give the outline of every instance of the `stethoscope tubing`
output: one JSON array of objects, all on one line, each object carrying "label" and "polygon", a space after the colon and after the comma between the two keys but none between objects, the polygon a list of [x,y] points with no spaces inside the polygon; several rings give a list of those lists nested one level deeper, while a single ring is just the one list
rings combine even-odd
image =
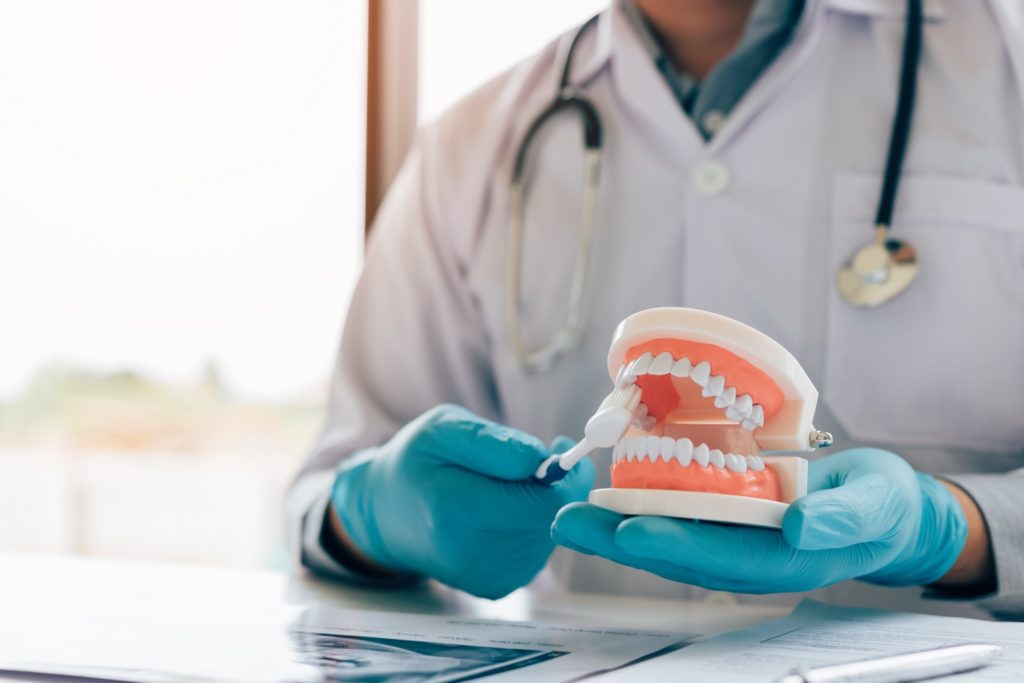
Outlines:
[{"label": "stethoscope tubing", "polygon": [[[603,145],[603,127],[601,117],[592,102],[570,84],[571,69],[576,48],[581,38],[596,22],[600,15],[595,15],[579,29],[570,44],[563,67],[556,97],[530,124],[517,150],[513,167],[510,192],[510,213],[507,245],[506,322],[513,352],[522,367],[532,371],[544,371],[555,363],[560,356],[578,343],[582,327],[583,298],[586,292]],[[527,156],[534,139],[549,120],[565,112],[575,112],[580,118],[583,130],[583,143],[585,155],[583,200],[581,210],[580,241],[571,285],[565,322],[551,340],[535,349],[528,349],[522,337],[519,312],[522,271],[521,266],[522,234],[527,190],[526,173]]]},{"label": "stethoscope tubing", "polygon": [[[546,370],[578,343],[582,331],[584,298],[589,267],[603,144],[603,123],[596,106],[570,83],[571,69],[576,49],[583,35],[595,25],[600,15],[594,15],[578,29],[569,46],[562,69],[555,98],[529,125],[516,151],[511,177],[510,208],[507,254],[506,322],[513,352],[524,369],[531,371]],[[580,244],[571,287],[565,323],[548,342],[532,350],[527,348],[522,336],[519,313],[522,271],[522,231],[527,191],[526,170],[529,150],[543,127],[557,115],[571,111],[577,113],[583,125],[583,143],[586,159]],[[907,0],[907,19],[902,51],[896,111],[893,118],[875,220],[876,241],[883,243],[890,229],[911,130],[917,94],[917,82],[923,42],[923,0]]]},{"label": "stethoscope tubing", "polygon": [[907,17],[901,61],[900,78],[896,110],[893,120],[881,190],[875,220],[875,226],[884,226],[888,229],[891,225],[900,178],[909,140],[917,91],[917,82],[923,39],[923,11],[922,0],[907,0]]}]

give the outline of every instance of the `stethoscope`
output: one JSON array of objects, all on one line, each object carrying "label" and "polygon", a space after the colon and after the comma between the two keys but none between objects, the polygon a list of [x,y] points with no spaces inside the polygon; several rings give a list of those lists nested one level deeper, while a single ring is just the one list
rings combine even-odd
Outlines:
[{"label": "stethoscope", "polygon": [[[530,124],[516,152],[510,186],[510,212],[507,253],[506,322],[513,352],[522,368],[532,371],[545,371],[578,343],[582,328],[582,306],[589,264],[603,142],[601,118],[594,104],[569,82],[572,61],[580,39],[595,23],[598,17],[594,16],[577,31],[569,46],[555,98]],[[521,334],[520,315],[522,226],[526,199],[525,164],[530,146],[547,121],[563,111],[574,111],[582,122],[584,153],[584,188],[581,213],[582,224],[578,252],[572,279],[565,322],[549,341],[533,349],[527,348]],[[891,236],[891,225],[897,192],[911,127],[923,30],[922,0],[907,0],[907,21],[902,52],[899,89],[871,242],[860,248],[838,271],[836,283],[839,295],[854,308],[874,308],[890,301],[907,289],[919,271],[916,251],[908,242]]]}]

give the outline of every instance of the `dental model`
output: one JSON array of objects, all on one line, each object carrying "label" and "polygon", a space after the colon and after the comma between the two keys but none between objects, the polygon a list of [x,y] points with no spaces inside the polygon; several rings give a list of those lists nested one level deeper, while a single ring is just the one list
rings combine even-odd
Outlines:
[{"label": "dental model", "polygon": [[778,528],[788,504],[807,492],[807,461],[799,456],[765,454],[780,451],[807,451],[832,445],[832,436],[812,427],[818,392],[794,357],[778,343],[755,329],[720,315],[687,308],[656,308],[630,315],[615,329],[607,365],[615,386],[587,423],[584,438],[571,450],[543,462],[534,477],[547,484],[559,480],[583,455],[598,447],[613,447],[612,488],[592,491],[589,502],[628,515],[657,515]]}]

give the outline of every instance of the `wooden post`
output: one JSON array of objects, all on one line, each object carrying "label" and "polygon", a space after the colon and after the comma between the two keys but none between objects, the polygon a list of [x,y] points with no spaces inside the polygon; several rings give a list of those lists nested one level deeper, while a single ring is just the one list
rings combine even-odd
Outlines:
[{"label": "wooden post", "polygon": [[365,200],[365,228],[369,231],[380,203],[411,145],[417,127],[418,99],[418,0],[368,0],[366,157]]}]

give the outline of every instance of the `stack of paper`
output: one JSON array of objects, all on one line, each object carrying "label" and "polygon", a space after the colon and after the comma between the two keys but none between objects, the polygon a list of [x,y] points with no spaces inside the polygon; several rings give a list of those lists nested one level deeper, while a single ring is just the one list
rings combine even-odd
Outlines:
[{"label": "stack of paper", "polygon": [[1024,680],[1024,623],[1009,623],[829,606],[808,600],[803,602],[787,617],[751,628],[726,634],[599,678],[602,683],[617,681],[700,681],[704,683],[764,683],[773,681],[796,667],[814,667],[969,642],[999,644],[1005,651],[994,665],[950,679],[951,683],[1006,682]]},{"label": "stack of paper", "polygon": [[201,619],[158,614],[147,620],[106,621],[100,625],[56,620],[46,633],[22,628],[0,629],[0,671],[29,672],[142,683],[200,682],[293,683],[324,680],[369,683],[435,683],[476,680],[528,679],[533,683],[574,680],[598,672],[611,671],[694,638],[697,634],[687,634],[526,622],[513,622],[353,610],[317,608],[241,620],[237,614],[207,615]]}]

